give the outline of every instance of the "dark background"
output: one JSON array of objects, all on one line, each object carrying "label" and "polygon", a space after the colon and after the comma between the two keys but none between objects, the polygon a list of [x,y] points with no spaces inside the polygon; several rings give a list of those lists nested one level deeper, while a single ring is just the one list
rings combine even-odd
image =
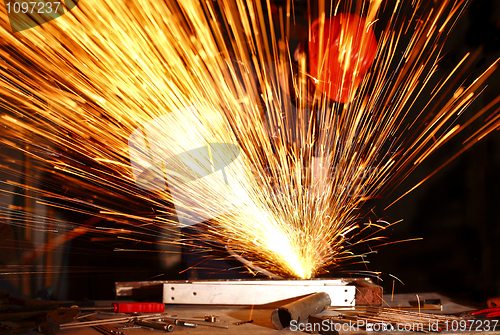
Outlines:
[{"label": "dark background", "polygon": [[[373,209],[378,218],[391,222],[404,220],[392,227],[391,231],[385,232],[393,242],[416,238],[423,240],[397,243],[383,247],[367,257],[367,267],[358,264],[332,270],[335,276],[345,276],[351,271],[366,270],[383,272],[376,281],[389,293],[394,286],[395,293],[438,292],[473,301],[482,301],[491,296],[500,295],[500,252],[497,247],[500,241],[500,133],[495,131],[475,145],[438,172],[423,184],[385,211],[386,207],[431,173],[462,148],[462,141],[475,131],[469,128],[461,137],[453,139],[436,153],[430,156],[396,189],[382,199],[367,202],[365,210]],[[481,52],[463,81],[467,84],[486,70],[500,55],[500,2],[493,0],[473,0],[448,37],[438,71],[433,77],[434,83],[440,78],[449,74],[466,53]],[[488,87],[466,112],[466,118],[472,116],[500,95],[500,75],[497,70],[487,81]],[[303,17],[294,31],[297,37],[290,42],[292,50],[298,44],[300,37],[307,36],[307,21]],[[294,1],[296,13],[307,11],[307,1]],[[374,32],[378,38],[387,18],[381,15]],[[419,111],[427,104],[423,93],[412,109]],[[285,7],[286,1],[275,0],[274,4]],[[314,0],[311,7],[314,13]]]},{"label": "dark background", "polygon": [[[421,237],[423,241],[407,242],[382,248],[372,259],[372,268],[385,273],[382,284],[387,291],[391,291],[393,279],[386,274],[392,274],[400,279],[404,285],[396,281],[395,292],[445,292],[478,301],[500,294],[500,253],[498,248],[500,240],[499,202],[500,198],[500,134],[497,130],[472,147],[418,188],[387,210],[376,214],[389,217],[391,222],[404,219],[394,227],[393,240]],[[476,63],[476,76],[500,56],[500,2],[492,0],[472,1],[468,10],[449,38],[448,44],[450,51],[442,60],[441,67],[444,72],[450,71],[466,52],[473,52],[479,48],[483,50]],[[379,202],[381,210],[441,164],[446,156],[450,156],[460,149],[461,141],[455,140],[450,143],[437,155],[432,156],[391,195],[384,201]],[[497,71],[489,80],[489,87],[467,113],[472,115],[500,95],[500,78]]]}]

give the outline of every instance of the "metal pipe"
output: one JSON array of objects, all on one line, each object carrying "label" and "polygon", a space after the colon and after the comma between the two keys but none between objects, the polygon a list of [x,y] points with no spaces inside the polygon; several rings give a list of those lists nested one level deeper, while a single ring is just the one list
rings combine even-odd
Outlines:
[{"label": "metal pipe", "polygon": [[271,321],[276,329],[283,329],[289,327],[292,321],[299,323],[307,319],[309,315],[313,315],[321,312],[331,305],[331,300],[329,295],[323,291],[318,293],[315,293],[278,308],[273,311],[271,315]]}]

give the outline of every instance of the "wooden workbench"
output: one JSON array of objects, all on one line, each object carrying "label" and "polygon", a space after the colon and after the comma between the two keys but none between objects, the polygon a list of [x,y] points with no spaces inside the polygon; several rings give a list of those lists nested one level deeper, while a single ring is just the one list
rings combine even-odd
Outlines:
[{"label": "wooden workbench", "polygon": [[[178,317],[180,319],[186,318],[188,319],[199,318],[200,322],[198,328],[188,328],[176,326],[173,332],[175,334],[203,334],[207,335],[218,334],[236,335],[249,334],[256,335],[279,334],[303,334],[297,331],[285,330],[277,330],[273,328],[270,320],[270,316],[273,308],[268,308],[245,306],[221,306],[199,305],[167,305],[165,311],[166,314]],[[429,293],[419,294],[419,300],[430,299],[441,299],[443,306],[443,311],[431,311],[436,313],[451,314],[465,311],[472,308],[456,303],[445,297],[438,294]],[[384,296],[384,300],[391,306],[408,305],[408,301],[417,299],[416,294],[400,294],[394,296],[393,302],[390,295]],[[87,335],[100,334],[98,331],[88,327],[73,329],[63,329],[57,334],[64,335]],[[151,331],[147,329],[125,329],[121,331],[126,335],[136,335],[153,334],[163,332],[159,330]],[[216,315],[220,316],[220,322],[214,323],[207,323],[202,321],[205,315]],[[201,326],[201,324],[228,326],[228,329],[224,329]],[[248,320],[253,319],[254,323],[239,325],[234,325],[235,322]],[[318,315],[324,316],[337,314],[333,311],[327,310]],[[339,332],[342,334],[346,333],[353,334],[367,334],[366,330],[359,332]],[[493,332],[488,332],[488,334],[500,334],[500,328]],[[108,314],[112,317],[120,316],[122,314]],[[40,333],[32,332],[28,335],[34,335]],[[369,332],[374,335],[377,332]]]}]

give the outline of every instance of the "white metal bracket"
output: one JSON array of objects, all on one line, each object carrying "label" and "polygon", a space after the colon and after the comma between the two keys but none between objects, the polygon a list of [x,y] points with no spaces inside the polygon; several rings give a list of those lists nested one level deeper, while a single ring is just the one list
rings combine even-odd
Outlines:
[{"label": "white metal bracket", "polygon": [[344,306],[348,307],[355,306],[356,287],[348,282],[341,279],[321,280],[245,280],[241,281],[237,280],[207,281],[178,281],[164,282],[163,287],[163,302],[166,304],[195,304],[238,305],[258,305],[265,304],[318,292],[326,292],[330,297],[332,302],[331,306]]}]

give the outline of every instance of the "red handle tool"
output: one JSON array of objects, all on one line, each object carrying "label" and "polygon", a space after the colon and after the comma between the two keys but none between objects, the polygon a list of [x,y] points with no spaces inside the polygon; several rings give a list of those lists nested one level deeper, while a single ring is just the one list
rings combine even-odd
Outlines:
[{"label": "red handle tool", "polygon": [[165,309],[165,305],[162,303],[113,303],[114,310],[112,311],[119,313],[162,313]]},{"label": "red handle tool", "polygon": [[476,311],[474,311],[469,314],[472,314],[474,316],[484,316],[488,318],[491,317],[500,317],[500,308],[491,308],[482,310]]},{"label": "red handle tool", "polygon": [[119,313],[163,313],[165,309],[165,305],[162,303],[112,303],[112,307],[83,307],[78,309],[82,311],[88,310],[101,311],[111,311]]}]

